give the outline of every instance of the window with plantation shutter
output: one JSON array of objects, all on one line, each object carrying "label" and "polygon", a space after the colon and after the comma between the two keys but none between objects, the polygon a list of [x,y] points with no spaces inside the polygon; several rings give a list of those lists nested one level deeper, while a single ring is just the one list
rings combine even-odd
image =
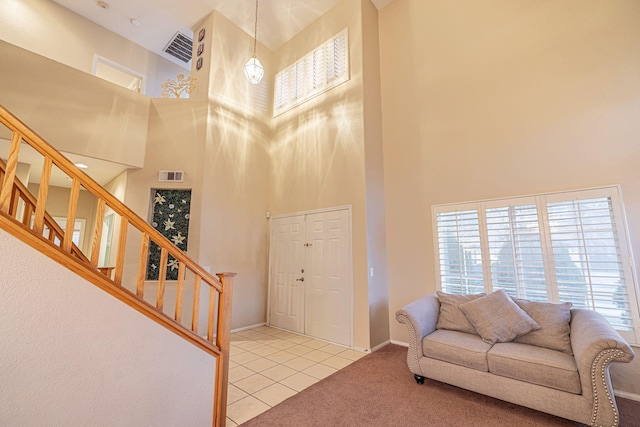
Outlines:
[{"label": "window with plantation shutter", "polygon": [[436,247],[438,288],[449,293],[478,293],[504,289],[512,296],[536,301],[571,302],[574,308],[588,308],[601,313],[629,342],[640,343],[640,325],[636,279],[631,268],[631,255],[619,187],[598,188],[499,200],[482,201],[433,207],[434,228]]},{"label": "window with plantation shutter", "polygon": [[274,117],[298,105],[315,96],[349,80],[348,30],[346,28],[338,34],[310,52],[298,61],[276,74],[274,86]]}]

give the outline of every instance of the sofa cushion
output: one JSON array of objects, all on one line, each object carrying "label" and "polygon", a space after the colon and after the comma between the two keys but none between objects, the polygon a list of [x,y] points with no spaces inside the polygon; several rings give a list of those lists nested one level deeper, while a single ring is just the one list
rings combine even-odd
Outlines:
[{"label": "sofa cushion", "polygon": [[486,343],[492,344],[498,342],[508,342],[535,329],[540,329],[540,325],[515,303],[502,288],[490,294],[459,305],[459,307],[478,333]]},{"label": "sofa cushion", "polygon": [[475,329],[460,309],[459,305],[487,295],[485,293],[461,295],[457,294],[448,294],[437,290],[438,298],[440,302],[440,310],[438,320],[436,326],[437,329],[444,329],[451,330],[473,334],[477,334]]},{"label": "sofa cushion", "polygon": [[542,327],[538,330],[534,330],[527,334],[517,338],[515,342],[534,345],[560,351],[572,355],[572,351],[570,337],[570,323],[571,315],[570,310],[573,305],[569,302],[558,304],[543,302],[537,302],[520,299],[515,299],[516,304],[521,308]]},{"label": "sofa cushion", "polygon": [[437,330],[423,338],[423,354],[427,357],[451,363],[486,372],[488,371],[487,354],[491,346],[483,341],[479,336],[462,332],[446,330]]},{"label": "sofa cushion", "polygon": [[487,355],[489,370],[493,374],[577,394],[581,393],[580,379],[574,357],[562,352],[526,344],[514,343],[497,343],[489,351]]}]

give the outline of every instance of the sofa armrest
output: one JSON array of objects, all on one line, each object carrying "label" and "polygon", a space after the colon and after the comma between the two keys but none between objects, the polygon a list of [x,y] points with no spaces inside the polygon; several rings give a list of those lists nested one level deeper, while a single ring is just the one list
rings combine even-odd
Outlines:
[{"label": "sofa armrest", "polygon": [[633,350],[603,316],[594,311],[586,309],[571,309],[571,323],[570,338],[580,377],[584,397],[593,402],[593,408],[592,425],[618,425],[618,413],[609,374],[609,367],[612,362],[630,362],[635,356]]},{"label": "sofa armrest", "polygon": [[409,368],[412,373],[419,375],[423,375],[422,371],[418,362],[419,358],[423,356],[422,347],[422,339],[426,336],[435,331],[439,313],[439,300],[435,294],[430,294],[411,303],[396,312],[396,317],[397,321],[406,325],[408,330],[409,348],[407,358]]}]

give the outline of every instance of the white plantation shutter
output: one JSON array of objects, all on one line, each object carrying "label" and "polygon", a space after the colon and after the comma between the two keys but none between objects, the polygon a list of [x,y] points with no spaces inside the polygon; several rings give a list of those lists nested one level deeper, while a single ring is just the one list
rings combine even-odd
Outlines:
[{"label": "white plantation shutter", "polygon": [[291,87],[293,88],[292,99],[297,100],[303,98],[305,95],[305,61],[301,61],[296,63],[292,69],[292,74]]},{"label": "white plantation shutter", "polygon": [[631,258],[619,187],[604,187],[593,189],[540,195],[524,198],[483,201],[433,207],[436,251],[438,288],[449,293],[464,293],[491,292],[496,289],[505,289],[511,296],[539,301],[572,302],[574,308],[589,308],[601,313],[629,342],[640,343],[640,321],[636,279],[631,267]]},{"label": "white plantation shutter", "polygon": [[327,56],[329,57],[327,75],[327,81],[330,82],[343,76],[346,71],[346,54],[347,50],[346,37],[346,33],[341,33],[327,43]]},{"label": "white plantation shutter", "polygon": [[438,247],[440,258],[439,276],[443,291],[451,293],[478,293],[484,291],[480,242],[480,232],[477,210],[451,212],[441,213],[437,216],[438,238]]},{"label": "white plantation shutter", "polygon": [[348,30],[345,29],[288,67],[276,74],[274,85],[274,117],[304,102],[309,99],[342,83],[349,79]]},{"label": "white plantation shutter", "polygon": [[312,79],[311,86],[313,91],[315,92],[322,88],[326,85],[326,76],[324,72],[325,68],[325,55],[324,50],[322,47],[315,49],[311,55],[310,62],[311,71]]},{"label": "white plantation shutter", "polygon": [[274,109],[279,109],[284,107],[289,99],[289,70],[285,70],[276,76],[275,84],[274,97]]},{"label": "white plantation shutter", "polygon": [[548,299],[542,246],[536,204],[490,208],[486,208],[486,218],[491,270],[491,278],[494,289],[504,289],[511,295],[515,297],[538,301],[544,301]]},{"label": "white plantation shutter", "polygon": [[619,330],[632,330],[633,325],[630,300],[627,290],[627,276],[624,259],[621,252],[625,249],[620,242],[616,215],[614,209],[614,204],[611,196],[604,197],[551,202],[547,202],[550,236],[559,296],[561,300],[573,302],[574,307],[594,309],[604,315]]}]

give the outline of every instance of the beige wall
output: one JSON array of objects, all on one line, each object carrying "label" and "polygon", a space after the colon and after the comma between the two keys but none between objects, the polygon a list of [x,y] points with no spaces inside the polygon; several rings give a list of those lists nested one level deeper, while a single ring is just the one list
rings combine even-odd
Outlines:
[{"label": "beige wall", "polygon": [[201,149],[202,174],[201,179],[203,194],[201,209],[202,221],[200,236],[200,264],[211,266],[212,272],[229,271],[239,273],[234,282],[232,328],[237,328],[264,323],[266,319],[268,258],[267,222],[265,216],[268,206],[270,158],[268,149],[272,131],[266,123],[265,106],[269,101],[262,98],[268,92],[273,76],[270,51],[259,46],[258,53],[267,73],[259,85],[249,84],[242,69],[252,53],[252,38],[215,11],[209,19],[212,50],[209,69],[208,107],[206,133]]},{"label": "beige wall", "polygon": [[0,40],[0,103],[58,150],[102,159],[132,166],[143,166],[149,109],[149,98],[49,59],[35,54]]},{"label": "beige wall", "polygon": [[188,71],[183,68],[108,30],[62,7],[51,0],[3,0],[0,4],[0,39],[81,71],[91,74],[95,54],[117,63],[146,77],[145,85],[149,96],[159,96],[161,83],[168,77],[175,77],[178,73]]},{"label": "beige wall", "polygon": [[265,75],[259,84],[255,85],[249,83],[244,73],[244,66],[251,57],[253,49],[253,38],[219,13],[213,12],[208,20],[211,31],[211,56],[209,60],[209,82],[207,95],[209,100],[221,105],[232,115],[250,118],[255,125],[262,126],[266,123],[270,124],[272,84],[275,73],[273,62],[273,53],[258,42],[257,49],[257,55],[265,70]]},{"label": "beige wall", "polygon": [[[538,193],[620,183],[624,194],[633,249],[640,252],[640,157],[638,108],[640,97],[640,50],[636,47],[640,36],[640,3],[634,0],[590,1],[501,1],[397,0],[380,11],[382,93],[385,178],[390,289],[391,338],[406,342],[406,331],[392,318],[396,309],[422,295],[436,290],[431,206],[435,204]],[[640,394],[640,373],[627,365],[621,367],[634,380],[614,385],[622,390]]]},{"label": "beige wall", "polygon": [[110,181],[104,185],[104,189],[121,201],[125,201],[124,200],[126,193],[126,189],[127,171],[121,173],[115,177]]},{"label": "beige wall", "polygon": [[0,426],[99,426],[124,426],[169,425],[201,426],[212,425],[215,359],[186,341],[82,279],[74,273],[5,232],[0,230],[0,246],[3,250],[0,262],[0,327],[2,342],[0,349],[0,370],[2,374]]},{"label": "beige wall", "polygon": [[362,50],[363,70],[363,108],[364,126],[367,232],[367,240],[369,275],[369,288],[370,332],[371,348],[389,342],[389,319],[386,235],[386,213],[384,191],[383,153],[382,136],[382,118],[380,92],[380,69],[378,15],[377,10],[370,1],[362,1]]}]

